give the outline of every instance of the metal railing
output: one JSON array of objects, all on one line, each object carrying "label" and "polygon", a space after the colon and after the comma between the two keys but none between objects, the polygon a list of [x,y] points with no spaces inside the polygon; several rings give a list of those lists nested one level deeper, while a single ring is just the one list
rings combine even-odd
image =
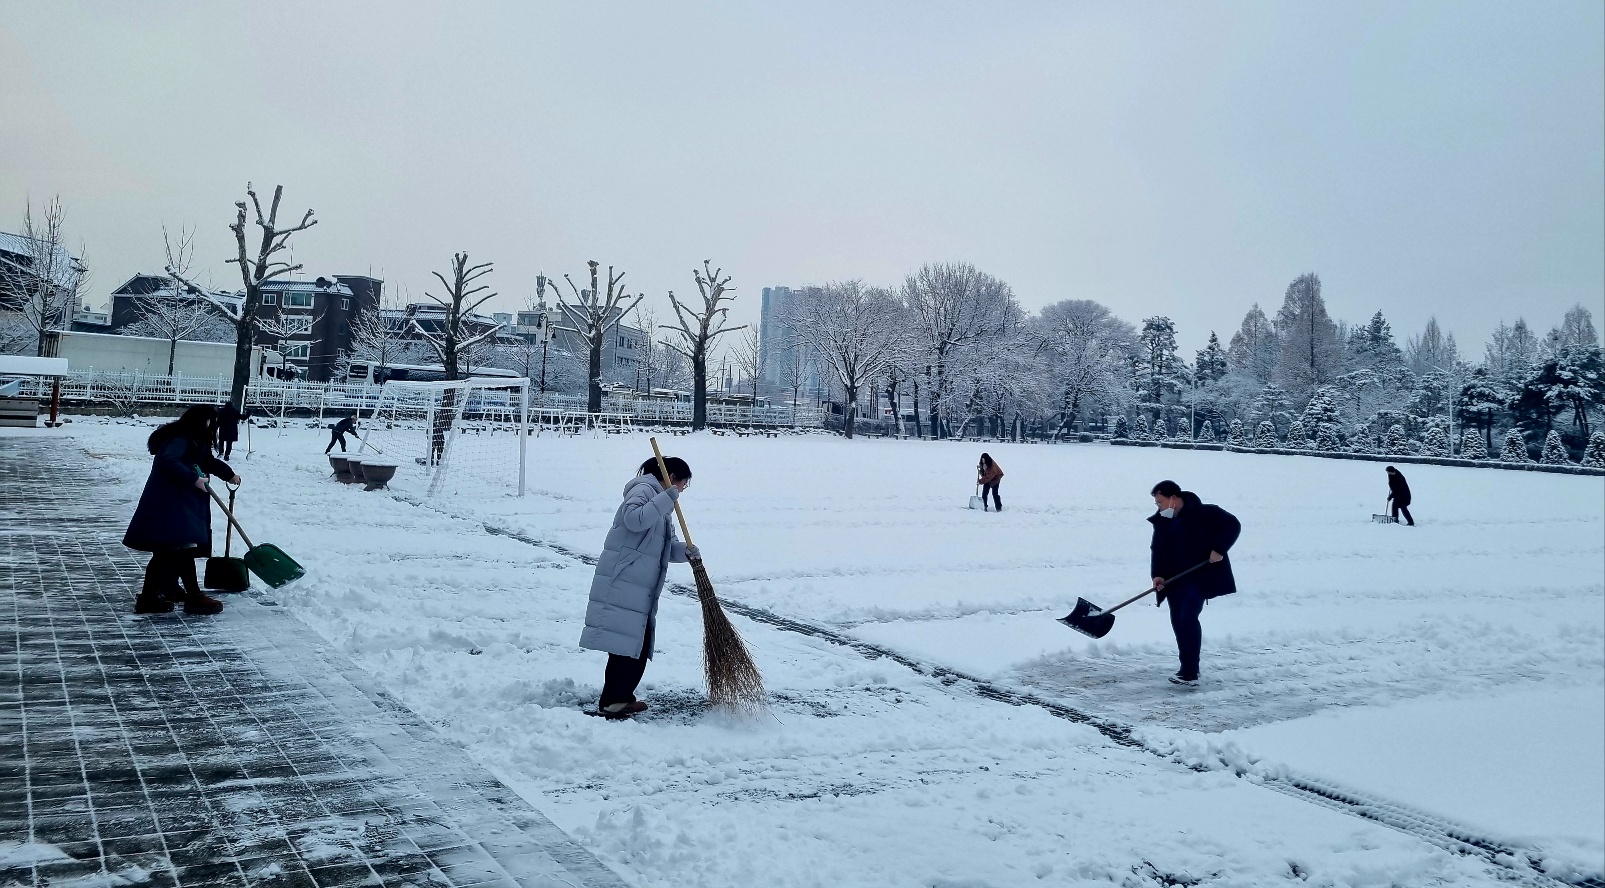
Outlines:
[{"label": "metal railing", "polygon": [[[99,404],[130,410],[142,405],[222,404],[230,396],[231,376],[156,375],[133,371],[83,371],[70,373],[62,379],[61,396],[64,403]],[[260,377],[247,388],[246,407],[262,413],[356,411],[366,414],[379,406],[382,386],[283,380]],[[710,402],[707,406],[708,424],[717,426],[778,428],[785,427],[818,428],[824,421],[823,411],[814,407],[748,406]],[[689,425],[692,419],[692,404],[685,402],[610,395],[603,398],[602,413],[614,417],[629,416],[636,425]],[[587,414],[587,399],[582,396],[531,392],[531,422],[546,414],[556,423],[571,424],[574,416]],[[33,376],[23,380],[17,397],[45,399],[51,397],[52,380]],[[391,401],[397,396],[392,391],[384,400]]]}]

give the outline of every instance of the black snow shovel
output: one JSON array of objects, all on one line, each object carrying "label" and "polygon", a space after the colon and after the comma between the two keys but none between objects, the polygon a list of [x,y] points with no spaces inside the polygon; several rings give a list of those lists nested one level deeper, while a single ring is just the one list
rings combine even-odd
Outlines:
[{"label": "black snow shovel", "polygon": [[[1157,590],[1152,587],[1107,610],[1101,609],[1081,597],[1069,615],[1058,619],[1058,621],[1092,638],[1102,638],[1110,632],[1115,622],[1114,612],[1139,600]],[[1205,560],[1164,581],[1168,585],[1212,562]]]},{"label": "black snow shovel", "polygon": [[228,518],[235,530],[239,531],[248,550],[242,560],[244,565],[272,588],[280,588],[305,575],[305,569],[278,547],[268,543],[254,545],[222,500],[208,485],[208,491]]},{"label": "black snow shovel", "polygon": [[[249,573],[243,559],[230,557],[233,524],[226,525],[225,552],[222,557],[209,557],[206,562],[204,574],[204,584],[207,589],[224,592],[243,592],[249,588]],[[229,485],[228,511],[232,513],[237,487]]]}]

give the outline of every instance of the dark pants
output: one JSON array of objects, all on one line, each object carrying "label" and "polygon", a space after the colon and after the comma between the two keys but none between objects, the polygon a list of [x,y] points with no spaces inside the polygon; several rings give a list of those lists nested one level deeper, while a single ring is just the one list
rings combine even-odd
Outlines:
[{"label": "dark pants", "polygon": [[325,452],[326,454],[331,451],[336,443],[339,443],[342,453],[346,452],[346,443],[343,432],[331,432],[331,440]]},{"label": "dark pants", "polygon": [[1408,526],[1413,526],[1414,522],[1407,504],[1401,504],[1397,502],[1393,502],[1391,508],[1391,515],[1396,523],[1402,511]]},{"label": "dark pants", "polygon": [[604,682],[598,705],[598,709],[618,703],[629,703],[635,700],[634,693],[644,674],[648,659],[645,653],[651,647],[654,625],[649,621],[644,638],[641,656],[633,658],[610,653],[605,669]]},{"label": "dark pants", "polygon": [[989,491],[991,495],[997,510],[1002,511],[1001,499],[998,492],[1000,481],[984,484],[981,493],[981,497],[983,501],[983,510],[986,506],[985,500]]},{"label": "dark pants", "polygon": [[233,440],[222,440],[218,442],[217,449],[221,459],[225,461],[231,457],[232,451],[235,441]]},{"label": "dark pants", "polygon": [[1184,585],[1166,588],[1165,592],[1170,611],[1170,620],[1176,639],[1180,664],[1179,675],[1187,680],[1198,678],[1202,635],[1199,619],[1205,600],[1196,585],[1189,583]]},{"label": "dark pants", "polygon": [[162,551],[153,554],[147,567],[140,597],[177,599],[182,596],[197,597],[202,595],[197,576],[196,562],[200,549],[187,549]]}]

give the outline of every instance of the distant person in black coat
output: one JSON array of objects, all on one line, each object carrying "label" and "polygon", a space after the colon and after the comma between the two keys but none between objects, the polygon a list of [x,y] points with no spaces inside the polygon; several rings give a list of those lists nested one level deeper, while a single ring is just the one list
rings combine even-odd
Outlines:
[{"label": "distant person in black coat", "polygon": [[1413,518],[1408,508],[1412,501],[1412,494],[1405,477],[1392,465],[1386,467],[1387,478],[1390,492],[1388,498],[1391,505],[1391,516],[1396,524],[1402,511],[1408,526],[1414,526]]},{"label": "distant person in black coat", "polygon": [[204,594],[199,587],[194,559],[211,555],[210,499],[206,484],[208,474],[239,484],[240,479],[231,468],[212,455],[211,446],[215,439],[217,410],[209,406],[192,406],[179,419],[159,427],[148,437],[147,448],[154,458],[151,471],[122,543],[127,547],[152,554],[135,607],[136,614],[172,612],[175,598],[182,598],[186,614],[214,614],[221,611],[222,603]]},{"label": "distant person in black coat", "polygon": [[[1148,519],[1153,526],[1150,572],[1158,603],[1169,602],[1171,623],[1177,641],[1180,669],[1170,682],[1195,687],[1199,674],[1202,635],[1199,617],[1206,600],[1237,591],[1227,552],[1240,535],[1240,521],[1219,506],[1202,503],[1198,495],[1181,489],[1175,481],[1163,480],[1151,490],[1158,511]],[[1206,561],[1207,565],[1167,586],[1166,579]]]},{"label": "distant person in black coat", "polygon": [[344,436],[349,433],[354,435],[356,428],[356,419],[354,415],[344,418],[331,427],[331,440],[324,454],[331,452],[336,442],[340,445],[342,452],[346,452],[346,442]]},{"label": "distant person in black coat", "polygon": [[232,456],[232,448],[239,438],[239,423],[250,419],[251,415],[248,410],[242,411],[230,401],[223,404],[217,411],[216,451],[224,461]]}]

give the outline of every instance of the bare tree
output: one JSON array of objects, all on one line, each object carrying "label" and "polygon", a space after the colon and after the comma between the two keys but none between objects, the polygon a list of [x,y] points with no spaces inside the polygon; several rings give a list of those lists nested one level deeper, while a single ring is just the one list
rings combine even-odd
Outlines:
[{"label": "bare tree", "polygon": [[1100,403],[1122,383],[1122,375],[1136,349],[1136,332],[1131,324],[1118,318],[1104,306],[1092,300],[1065,300],[1043,308],[1036,322],[1037,330],[1047,349],[1048,360],[1059,391],[1057,435],[1078,419],[1086,402]]},{"label": "bare tree", "polygon": [[[170,377],[175,371],[177,343],[182,340],[197,340],[213,342],[226,341],[233,332],[207,301],[174,278],[169,277],[166,291],[143,296],[134,305],[139,318],[127,331],[135,335],[166,339],[169,343],[169,359],[167,373]],[[188,277],[193,259],[192,232],[182,230],[176,248],[164,229],[163,238],[169,261]]]},{"label": "bare tree", "polygon": [[313,209],[307,209],[298,223],[280,229],[277,217],[282,197],[282,185],[276,186],[270,206],[265,216],[254,187],[248,181],[247,194],[260,234],[260,239],[253,258],[247,242],[247,201],[236,201],[236,219],[229,227],[235,236],[237,256],[226,261],[239,267],[243,288],[243,298],[237,302],[206,290],[184,276],[175,265],[176,256],[168,255],[167,274],[201,295],[216,311],[233,324],[237,336],[230,401],[243,409],[244,390],[250,378],[252,350],[255,343],[263,283],[301,269],[301,265],[273,259],[275,255],[287,248],[290,236],[318,224]]},{"label": "bare tree", "polygon": [[609,333],[615,330],[625,316],[639,304],[643,297],[639,293],[626,306],[620,307],[629,296],[621,285],[625,273],[614,274],[613,267],[609,266],[605,293],[600,289],[598,275],[599,263],[593,260],[588,262],[590,285],[588,289],[579,289],[568,275],[563,275],[572,292],[574,301],[570,301],[558,290],[559,308],[588,348],[588,390],[587,409],[589,413],[600,413],[602,400],[602,351]]},{"label": "bare tree", "polygon": [[1000,333],[1006,323],[1009,308],[1014,305],[1014,297],[1008,285],[966,263],[926,264],[906,280],[903,290],[905,299],[917,324],[921,340],[918,347],[929,358],[930,416],[933,437],[942,437],[941,413],[955,407],[950,376],[956,360],[980,357],[976,348]]},{"label": "bare tree", "polygon": [[735,288],[729,287],[730,276],[722,274],[722,269],[711,269],[711,260],[705,260],[703,271],[692,270],[703,301],[700,311],[685,305],[669,291],[669,298],[676,315],[677,325],[664,327],[680,335],[682,343],[668,345],[691,362],[693,390],[693,431],[706,427],[707,373],[710,347],[719,335],[744,329],[746,325],[732,327],[724,326],[729,310],[727,303],[735,297],[726,295]]},{"label": "bare tree", "polygon": [[731,356],[740,374],[750,380],[755,407],[758,396],[759,380],[763,369],[762,362],[763,356],[761,338],[759,329],[749,327],[731,348]]},{"label": "bare tree", "polygon": [[844,434],[848,439],[853,437],[859,391],[880,375],[900,355],[906,330],[900,319],[901,307],[896,296],[888,290],[863,286],[862,281],[852,280],[827,284],[808,293],[808,297],[796,303],[788,320],[800,339],[828,365],[845,396]]},{"label": "bare tree", "polygon": [[10,338],[21,344],[26,330],[37,356],[45,355],[47,333],[69,325],[76,307],[88,281],[87,269],[80,258],[73,257],[63,245],[65,212],[58,197],[46,202],[39,217],[32,212],[31,201],[25,204],[22,239],[24,245],[18,261],[0,254],[0,275],[10,283],[9,289],[20,295],[20,323],[13,322]]},{"label": "bare tree", "polygon": [[798,403],[801,389],[817,372],[810,360],[809,355],[803,344],[794,337],[777,353],[772,351],[768,356],[770,360],[778,361],[777,367],[780,383],[791,391],[792,425],[796,425]]},{"label": "bare tree", "polygon": [[432,331],[423,327],[416,318],[411,319],[411,329],[432,348],[440,362],[447,380],[461,379],[461,364],[465,358],[472,358],[472,351],[494,337],[501,327],[494,324],[477,333],[470,332],[465,323],[474,310],[498,294],[491,292],[480,295],[489,289],[488,285],[475,282],[492,272],[492,262],[469,265],[468,253],[454,253],[450,280],[438,272],[432,273],[444,288],[445,296],[439,296],[426,291],[426,295],[447,310],[440,331]]}]

